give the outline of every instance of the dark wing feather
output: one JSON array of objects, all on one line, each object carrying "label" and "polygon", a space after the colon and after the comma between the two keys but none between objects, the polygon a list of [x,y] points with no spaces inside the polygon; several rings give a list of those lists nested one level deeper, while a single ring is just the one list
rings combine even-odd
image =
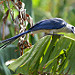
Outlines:
[{"label": "dark wing feather", "polygon": [[54,18],[52,19],[44,20],[37,23],[31,28],[30,29],[31,31],[35,31],[45,29],[59,29],[66,26],[67,23],[63,20],[59,18]]}]

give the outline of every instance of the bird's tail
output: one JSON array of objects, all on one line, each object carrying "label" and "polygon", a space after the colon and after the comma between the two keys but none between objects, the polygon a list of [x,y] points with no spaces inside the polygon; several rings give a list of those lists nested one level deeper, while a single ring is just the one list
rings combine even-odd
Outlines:
[{"label": "bird's tail", "polygon": [[22,33],[10,38],[2,41],[0,41],[0,44],[4,44],[1,46],[0,47],[0,48],[4,48],[13,42],[18,38],[23,35],[28,33],[32,31],[29,30],[27,31],[26,31]]}]

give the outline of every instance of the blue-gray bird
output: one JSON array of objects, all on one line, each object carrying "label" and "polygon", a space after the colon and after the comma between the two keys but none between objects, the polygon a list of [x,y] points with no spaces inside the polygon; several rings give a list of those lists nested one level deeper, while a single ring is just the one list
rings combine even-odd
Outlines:
[{"label": "blue-gray bird", "polygon": [[35,33],[40,32],[44,32],[51,35],[58,34],[56,33],[61,32],[74,33],[75,35],[75,27],[69,24],[62,19],[60,18],[51,18],[53,19],[49,19],[43,20],[37,23],[32,27],[28,30],[22,33],[8,39],[1,41],[0,40],[0,44],[4,43],[5,44],[0,47],[0,48],[4,48],[5,47],[14,41],[18,38],[25,34],[26,34],[30,32],[37,32]]}]

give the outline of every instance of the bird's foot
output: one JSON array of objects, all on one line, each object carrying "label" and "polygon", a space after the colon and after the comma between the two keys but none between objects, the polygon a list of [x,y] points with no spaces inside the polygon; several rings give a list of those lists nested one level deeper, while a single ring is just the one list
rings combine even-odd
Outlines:
[{"label": "bird's foot", "polygon": [[46,34],[49,35],[55,35],[60,36],[64,36],[64,34]]}]

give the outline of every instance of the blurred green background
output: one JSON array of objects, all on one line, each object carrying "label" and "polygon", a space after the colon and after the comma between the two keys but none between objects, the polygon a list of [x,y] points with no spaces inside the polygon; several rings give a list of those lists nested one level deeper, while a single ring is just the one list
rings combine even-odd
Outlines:
[{"label": "blurred green background", "polygon": [[49,18],[47,19],[54,17],[52,18],[57,17],[62,18],[68,22],[69,23],[73,25],[75,25],[75,21],[74,23],[75,19],[75,0],[32,0],[33,4],[33,10],[35,18],[35,22],[36,22],[42,19],[46,19]]}]

